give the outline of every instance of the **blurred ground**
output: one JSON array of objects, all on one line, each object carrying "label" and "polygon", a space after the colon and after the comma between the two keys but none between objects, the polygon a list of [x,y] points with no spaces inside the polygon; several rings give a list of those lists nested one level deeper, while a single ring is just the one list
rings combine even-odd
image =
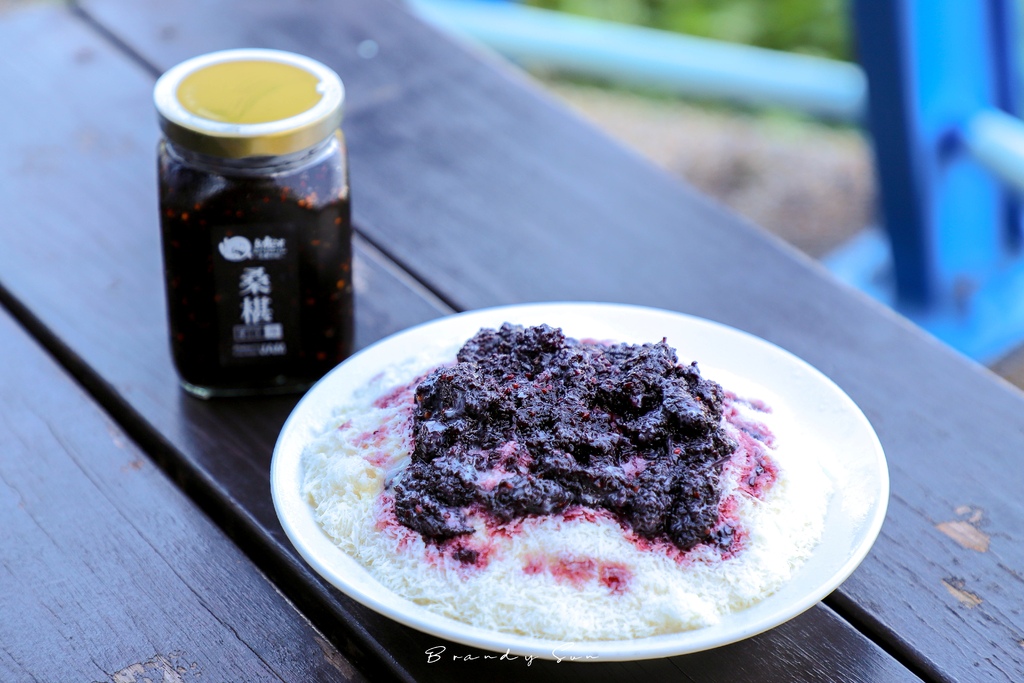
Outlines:
[{"label": "blurred ground", "polygon": [[861,134],[854,129],[834,127],[784,114],[751,114],[719,107],[704,107],[675,100],[659,99],[546,79],[544,85],[587,119],[672,173],[814,257],[820,257],[870,223],[873,217],[874,185],[870,152]]}]

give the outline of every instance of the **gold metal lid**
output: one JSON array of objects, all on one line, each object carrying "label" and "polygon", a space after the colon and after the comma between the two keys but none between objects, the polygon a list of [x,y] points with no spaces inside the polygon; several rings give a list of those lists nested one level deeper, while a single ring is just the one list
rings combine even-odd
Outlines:
[{"label": "gold metal lid", "polygon": [[264,49],[236,49],[211,53],[190,59],[170,69],[158,79],[153,93],[163,135],[173,142],[196,152],[224,158],[237,158],[283,155],[307,149],[333,134],[341,124],[344,95],[343,83],[335,72],[318,61],[293,53]]}]

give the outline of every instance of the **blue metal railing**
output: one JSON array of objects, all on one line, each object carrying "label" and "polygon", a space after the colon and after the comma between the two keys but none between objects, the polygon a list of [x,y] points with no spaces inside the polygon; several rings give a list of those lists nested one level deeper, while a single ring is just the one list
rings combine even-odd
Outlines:
[{"label": "blue metal railing", "polygon": [[725,99],[747,104],[781,106],[832,118],[859,119],[863,112],[867,85],[860,67],[845,62],[682,35],[677,33],[593,19],[507,2],[487,2],[480,0],[407,0],[408,5],[425,19],[453,33],[471,39],[525,65],[540,65],[572,73],[694,96]]},{"label": "blue metal railing", "polygon": [[1021,258],[1021,209],[1017,191],[1006,183],[1024,179],[1024,155],[1016,153],[1024,128],[1018,117],[1020,84],[1016,48],[1016,7],[1013,0],[889,0],[854,0],[853,5],[860,60],[869,80],[869,126],[874,144],[883,221],[888,230],[892,267],[879,297],[960,350],[983,361],[991,361],[1024,339],[1024,311],[1016,301],[1024,301],[1024,262]]}]

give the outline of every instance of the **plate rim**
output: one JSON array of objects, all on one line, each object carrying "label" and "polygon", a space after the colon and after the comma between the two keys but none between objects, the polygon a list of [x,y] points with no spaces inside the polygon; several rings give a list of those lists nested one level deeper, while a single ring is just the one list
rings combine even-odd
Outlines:
[{"label": "plate rim", "polygon": [[[845,581],[862,562],[877,539],[887,512],[890,492],[889,472],[883,448],[873,427],[858,405],[830,378],[805,360],[776,344],[738,328],[705,318],[672,310],[628,304],[580,301],[558,301],[495,306],[456,313],[420,323],[389,335],[357,352],[330,371],[307,391],[295,405],[281,429],[273,451],[270,470],[271,492],[275,511],[288,539],[307,563],[319,574],[348,597],[382,615],[425,633],[451,642],[496,652],[546,659],[589,658],[607,662],[647,659],[693,653],[737,642],[779,626],[813,607]],[[281,454],[287,435],[295,429],[309,403],[317,399],[319,390],[348,364],[397,339],[418,334],[427,328],[450,326],[453,320],[495,317],[508,313],[518,316],[530,315],[534,310],[605,311],[619,310],[642,315],[666,316],[682,319],[689,325],[708,326],[756,345],[763,345],[827,385],[845,405],[848,416],[855,420],[872,446],[871,459],[879,478],[877,496],[862,528],[863,540],[829,578],[803,597],[733,629],[724,634],[715,626],[640,638],[585,641],[578,643],[514,634],[478,627],[431,612],[379,584],[382,589],[397,599],[405,609],[399,610],[364,592],[355,590],[336,568],[325,564],[296,525],[289,507],[298,501],[310,508],[297,491],[282,490],[282,481],[286,479],[287,454]],[[317,530],[339,553],[343,553],[316,524]],[[742,615],[746,609],[726,616]]]}]

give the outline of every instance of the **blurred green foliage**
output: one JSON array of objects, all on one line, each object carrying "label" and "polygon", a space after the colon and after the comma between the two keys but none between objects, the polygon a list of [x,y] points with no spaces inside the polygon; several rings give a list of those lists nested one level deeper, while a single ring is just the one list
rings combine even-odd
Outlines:
[{"label": "blurred green foliage", "polygon": [[598,18],[641,25],[699,36],[839,59],[851,59],[847,0],[525,0],[530,5]]}]

